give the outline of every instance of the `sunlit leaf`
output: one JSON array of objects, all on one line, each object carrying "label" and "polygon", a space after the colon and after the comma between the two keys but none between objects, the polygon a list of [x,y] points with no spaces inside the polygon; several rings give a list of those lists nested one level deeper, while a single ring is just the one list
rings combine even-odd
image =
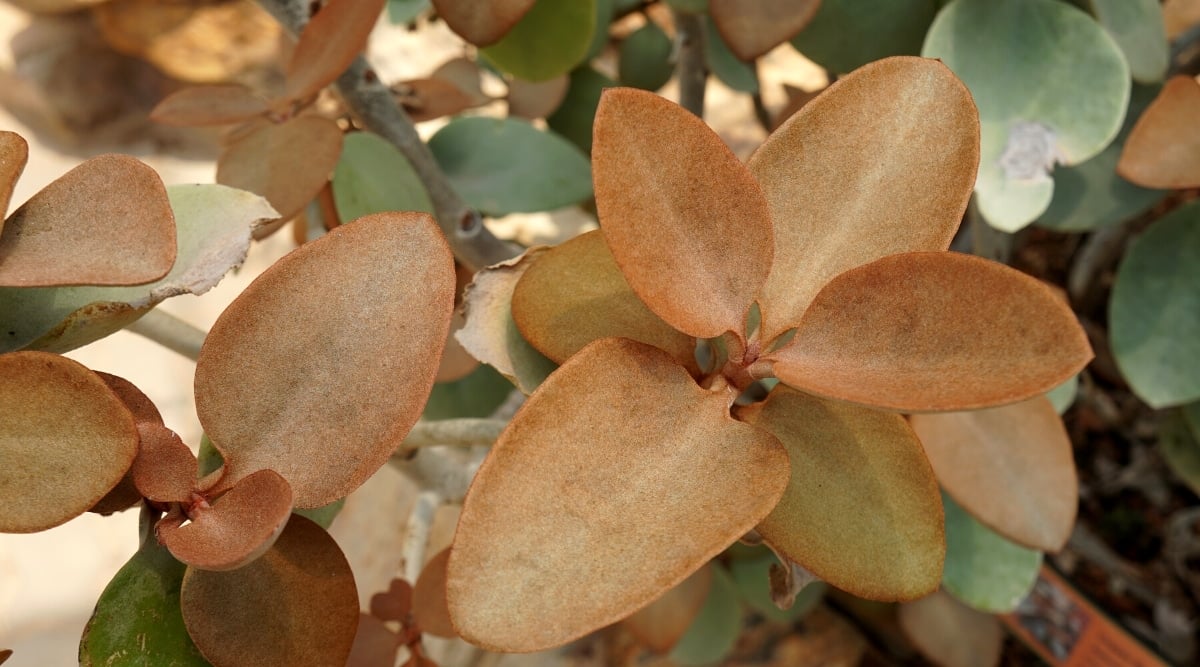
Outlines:
[{"label": "sunlit leaf", "polygon": [[331,0],[317,11],[300,35],[286,72],[286,84],[282,97],[289,100],[302,100],[315,94],[335,80],[365,48],[368,36],[382,12],[386,0]]},{"label": "sunlit leaf", "polygon": [[622,623],[643,644],[658,653],[665,653],[676,645],[692,624],[707,599],[712,583],[714,566],[710,564],[698,570],[645,607],[626,618]]},{"label": "sunlit leaf", "polygon": [[922,442],[939,481],[949,494],[976,518],[1009,539],[1028,547],[1046,551],[1059,551],[1069,536],[1076,516],[1078,487],[1070,440],[1060,418],[1049,401],[1041,396],[1002,407],[964,412],[912,415],[911,422]]},{"label": "sunlit leaf", "polygon": [[750,607],[769,620],[779,623],[791,623],[810,612],[821,600],[828,587],[824,582],[811,583],[802,588],[792,606],[787,609],[781,609],[773,602],[769,577],[771,566],[780,564],[778,559],[764,548],[762,556],[734,560],[730,565],[730,571],[737,586],[742,600]]},{"label": "sunlit leaf", "polygon": [[943,495],[943,504],[945,509],[947,551],[942,583],[947,591],[976,610],[991,613],[1006,613],[1015,610],[1018,604],[1032,589],[1042,562],[1042,553],[1013,543],[978,522],[948,496]]},{"label": "sunlit leaf", "polygon": [[347,222],[365,215],[388,211],[416,211],[433,212],[433,206],[416,171],[406,157],[389,142],[370,132],[357,132],[345,136],[343,148],[332,177],[333,196],[339,217]]},{"label": "sunlit leaf", "polygon": [[419,416],[433,382],[453,307],[455,280],[451,253],[434,220],[424,213],[388,213],[369,216],[341,226],[276,262],[239,295],[212,327],[197,362],[195,385],[198,418],[229,468],[226,485],[261,469],[274,469],[291,484],[298,508],[322,506],[353,491],[382,465]]},{"label": "sunlit leaf", "polygon": [[1128,61],[1133,80],[1142,83],[1151,83],[1163,81],[1169,64],[1169,52],[1162,7],[1159,0],[1086,0],[1085,5],[1091,9],[1099,22],[1112,36]]},{"label": "sunlit leaf", "polygon": [[0,285],[28,287],[72,285],[138,285],[160,279],[171,269],[176,257],[175,221],[161,180],[152,168],[129,156],[103,155],[87,161],[57,179],[11,214],[0,231]]},{"label": "sunlit leaf", "polygon": [[99,376],[77,362],[53,354],[38,352],[17,352],[0,356],[0,447],[4,462],[0,469],[0,532],[23,533],[40,531],[59,525],[92,507],[118,483],[132,464],[139,443],[133,416]]},{"label": "sunlit leaf", "polygon": [[969,199],[978,160],[978,115],[967,91],[944,66],[933,61],[907,57],[880,61],[838,81],[776,130],[748,162],[770,202],[776,237],[776,260],[759,301],[765,316],[764,343],[793,326],[823,285],[844,271],[896,252],[947,249]]},{"label": "sunlit leaf", "polygon": [[664,86],[674,73],[673,50],[673,43],[663,30],[653,21],[647,21],[646,24],[629,34],[619,47],[618,64],[619,79],[623,85],[654,91]]},{"label": "sunlit leaf", "polygon": [[919,55],[925,35],[938,9],[937,0],[893,0],[883,3],[872,0],[821,0],[819,8],[809,23],[790,43],[808,58],[837,74],[845,74],[876,60],[895,55]]},{"label": "sunlit leaf", "polygon": [[765,517],[785,487],[788,471],[784,450],[772,436],[729,417],[733,391],[703,391],[667,353],[626,339],[604,339],[585,348],[549,377],[520,410],[483,463],[467,495],[448,566],[448,603],[455,626],[466,640],[492,650],[526,651],[559,645],[629,615],[687,577]]},{"label": "sunlit leaf", "polygon": [[[1180,477],[1194,493],[1200,494],[1200,422],[1195,422],[1184,414],[1169,415],[1160,428],[1159,437],[1159,451],[1174,473]],[[1200,408],[1193,407],[1192,412],[1200,412]]]},{"label": "sunlit leaf", "polygon": [[426,10],[430,7],[430,0],[388,0],[386,8],[388,18],[391,23],[396,24],[407,24],[413,21]]},{"label": "sunlit leaf", "polygon": [[1028,225],[1049,207],[1054,184],[1050,172],[1055,164],[1076,165],[1094,156],[1112,141],[1120,128],[1129,99],[1130,69],[1116,43],[1089,15],[1067,3],[1051,0],[956,0],[940,11],[928,34],[921,54],[942,59],[968,86],[983,118],[981,160],[976,190],[980,212],[992,226],[1011,233]]},{"label": "sunlit leaf", "polygon": [[0,230],[3,230],[3,219],[7,214],[8,205],[17,180],[23,171],[28,159],[28,146],[24,139],[16,133],[5,131],[0,131]]},{"label": "sunlit leaf", "polygon": [[576,0],[566,3],[555,0],[535,0],[532,6],[500,40],[482,49],[481,53],[500,69],[516,77],[530,81],[542,81],[567,73],[582,61],[589,47],[596,18],[595,0]]},{"label": "sunlit leaf", "polygon": [[754,94],[759,92],[758,76],[755,67],[738,59],[723,40],[713,23],[712,18],[705,18],[704,52],[706,64],[713,74],[723,83],[734,90]]},{"label": "sunlit leaf", "polygon": [[605,239],[634,292],[656,314],[677,329],[695,337],[716,337],[730,330],[742,334],[748,312],[769,270],[773,250],[771,217],[766,200],[750,172],[700,119],[673,103],[646,91],[615,89],[604,92],[596,117],[593,163],[597,208]]},{"label": "sunlit leaf", "polygon": [[303,116],[278,124],[267,124],[242,137],[235,143],[227,147],[218,160],[216,180],[222,184],[256,193],[266,198],[284,220],[294,217],[327,183],[339,160],[343,139],[341,130],[330,120],[315,116]]},{"label": "sunlit leaf", "polygon": [[570,82],[569,77],[565,74],[542,82],[529,82],[519,79],[509,81],[507,101],[510,115],[527,119],[545,118],[554,112],[566,97]]},{"label": "sunlit leaf", "polygon": [[160,423],[150,422],[139,422],[138,427],[140,441],[137,455],[130,470],[130,474],[137,488],[146,499],[162,503],[191,501],[191,494],[197,489],[197,461],[189,448],[176,433]]},{"label": "sunlit leaf", "polygon": [[501,40],[534,5],[536,0],[433,0],[433,4],[438,14],[454,32],[476,46],[487,46]]},{"label": "sunlit leaf", "polygon": [[1000,621],[994,616],[971,609],[944,592],[939,591],[923,599],[902,605],[898,613],[900,626],[908,637],[924,656],[941,667],[994,667],[999,664],[1004,636]]},{"label": "sunlit leaf", "polygon": [[446,567],[450,551],[448,547],[435,555],[424,567],[413,589],[413,616],[421,632],[441,637],[457,637],[451,622],[446,601]]},{"label": "sunlit leaf", "polygon": [[768,356],[779,379],[795,388],[834,398],[904,412],[967,410],[1017,401],[1045,392],[1079,371],[1093,357],[1087,338],[1068,305],[1040,281],[1006,266],[970,255],[942,252],[896,254],[839,275],[821,291],[806,312],[791,343]]},{"label": "sunlit leaf", "polygon": [[164,299],[181,294],[202,294],[217,284],[230,269],[241,265],[249,248],[252,228],[264,221],[277,218],[276,212],[262,197],[220,185],[178,185],[167,189],[176,224],[177,260],[165,278],[146,286],[127,287],[0,288],[0,352],[25,348],[65,352],[102,338],[126,326]]},{"label": "sunlit leaf", "polygon": [[593,138],[592,133],[593,122],[603,89],[617,86],[618,83],[588,66],[583,66],[571,72],[569,89],[566,97],[553,114],[546,119],[550,128],[566,138],[586,152],[591,152]]},{"label": "sunlit leaf", "polygon": [[738,417],[775,435],[787,447],[792,471],[789,486],[780,502],[756,529],[772,547],[828,583],[861,597],[890,601],[915,599],[937,588],[945,548],[941,505],[933,473],[914,434],[901,416],[813,397],[778,385],[764,402],[741,409]]},{"label": "sunlit leaf", "polygon": [[343,665],[350,653],[358,621],[358,599],[352,572],[338,546],[324,530],[302,517],[293,516],[283,533],[267,553],[245,567],[223,573],[189,568],[183,578],[181,604],[187,630],[205,657],[217,667],[252,665],[287,667],[298,665]]},{"label": "sunlit leaf", "polygon": [[1200,186],[1200,159],[1196,156],[1200,148],[1200,132],[1196,131],[1193,121],[1200,112],[1200,83],[1190,76],[1178,75],[1170,79],[1140,117],[1126,141],[1117,168],[1119,174],[1131,181],[1142,186],[1165,189]]},{"label": "sunlit leaf", "polygon": [[242,85],[223,85],[219,86],[185,88],[176,92],[161,101],[150,113],[151,120],[169,125],[188,126],[223,125],[246,120],[269,111],[268,101]]},{"label": "sunlit leaf", "polygon": [[713,577],[708,596],[691,626],[671,652],[670,659],[675,663],[684,667],[695,667],[720,663],[732,651],[742,631],[742,608],[738,601],[736,586],[723,566],[712,564]]},{"label": "sunlit leaf", "polygon": [[1135,394],[1153,407],[1160,408],[1200,400],[1200,289],[1200,203],[1190,203],[1161,218],[1130,244],[1118,269],[1109,309],[1110,343],[1118,365]]},{"label": "sunlit leaf", "polygon": [[549,358],[561,364],[589,343],[607,337],[622,337],[653,345],[671,354],[679,363],[696,372],[695,339],[677,331],[657,317],[637,298],[620,272],[600,231],[592,231],[568,241],[540,255],[518,282],[512,300],[513,317],[523,337]]},{"label": "sunlit leaf", "polygon": [[489,215],[498,216],[510,213],[548,210],[576,203],[592,194],[591,173],[586,156],[575,147],[555,134],[538,130],[525,121],[508,118],[463,117],[452,120],[429,140],[429,148],[456,191],[472,206]]},{"label": "sunlit leaf", "polygon": [[451,382],[442,382],[435,384],[421,418],[428,420],[437,420],[467,418],[489,418],[507,399],[513,391],[513,384],[492,367],[481,365],[464,378]]},{"label": "sunlit leaf", "polygon": [[773,48],[794,36],[810,22],[822,3],[821,0],[709,0],[709,12],[722,39],[741,60],[751,60],[765,54]]}]

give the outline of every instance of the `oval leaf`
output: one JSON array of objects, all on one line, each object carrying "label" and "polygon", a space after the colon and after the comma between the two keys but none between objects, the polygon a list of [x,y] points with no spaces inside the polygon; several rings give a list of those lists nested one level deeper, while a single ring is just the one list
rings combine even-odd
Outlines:
[{"label": "oval leaf", "polygon": [[712,584],[714,566],[709,564],[694,573],[647,606],[639,610],[624,620],[623,625],[645,645],[655,652],[664,653],[672,649],[680,640],[692,625],[707,599]]},{"label": "oval leaf", "polygon": [[209,332],[197,364],[195,386],[198,418],[229,468],[222,483],[228,485],[258,470],[273,469],[289,481],[299,508],[322,506],[353,491],[385,462],[419,416],[432,385],[449,325],[456,284],[450,250],[433,220],[423,213],[389,213],[370,216],[340,227],[286,256],[257,278],[224,312]]},{"label": "oval leaf", "polygon": [[418,578],[412,592],[412,612],[418,628],[424,633],[449,638],[457,636],[450,619],[446,599],[446,565],[449,558],[450,548],[442,550],[427,563]]},{"label": "oval leaf", "polygon": [[413,122],[417,123],[458,114],[474,105],[471,97],[454,83],[436,78],[427,78],[404,81],[391,87]]},{"label": "oval leaf", "polygon": [[973,186],[978,159],[979,126],[976,109],[967,90],[943,64],[928,60],[903,56],[871,64],[838,81],[775,131],[752,157],[748,165],[766,192],[775,224],[776,260],[759,301],[764,313],[764,342],[793,327],[822,286],[844,271],[893,253],[946,249],[958,227]]},{"label": "oval leaf", "polygon": [[176,258],[175,222],[164,186],[154,170],[134,158],[121,155],[103,155],[88,160],[47,186],[13,213],[0,231],[0,285],[26,287],[72,285],[136,285],[158,280],[170,270]]},{"label": "oval leaf", "polygon": [[508,92],[507,101],[510,115],[527,119],[545,118],[556,110],[566,97],[570,82],[569,78],[566,74],[541,82],[529,82],[517,79],[508,82]]},{"label": "oval leaf", "polygon": [[535,4],[535,0],[433,0],[434,8],[450,29],[470,43],[480,47],[487,46],[500,40]]},{"label": "oval leaf", "polygon": [[898,617],[899,623],[904,632],[923,655],[937,665],[944,667],[994,667],[999,664],[1004,634],[998,618],[967,607],[946,593],[940,591],[923,599],[903,605],[899,608]]},{"label": "oval leaf", "polygon": [[791,44],[805,56],[836,74],[846,74],[867,64],[890,56],[919,55],[924,37],[938,10],[939,0],[890,0],[882,4],[876,0],[821,0],[818,10],[806,27],[792,39]]},{"label": "oval leaf", "polygon": [[1137,184],[1147,187],[1168,189],[1200,186],[1200,134],[1194,126],[1194,120],[1200,112],[1200,83],[1190,76],[1179,75],[1170,79],[1139,119],[1126,141],[1117,169],[1120,175]]},{"label": "oval leaf", "polygon": [[1050,402],[1041,396],[1023,402],[997,408],[953,413],[913,415],[911,421],[942,485],[967,511],[1003,536],[1027,547],[1054,552],[1062,548],[1070,534],[1076,514],[1078,485],[1070,440],[1059,416]]},{"label": "oval leaf", "polygon": [[623,85],[650,91],[658,90],[668,82],[674,73],[673,50],[673,42],[662,29],[653,21],[647,21],[646,24],[629,34],[621,44],[619,50],[619,79]]},{"label": "oval leaf", "polygon": [[448,602],[454,626],[466,640],[492,650],[530,651],[562,644],[629,615],[687,577],[762,519],[776,502],[788,479],[786,456],[774,437],[730,418],[728,411],[734,393],[703,391],[667,353],[626,339],[604,339],[587,347],[562,366],[532,395],[490,451],[467,495],[448,566]]},{"label": "oval leaf", "polygon": [[140,422],[138,426],[140,441],[137,455],[129,472],[138,491],[147,499],[161,503],[176,502],[190,502],[196,489],[198,463],[191,451],[176,433],[160,423]]},{"label": "oval leaf", "polygon": [[1145,83],[1161,82],[1164,78],[1169,66],[1169,51],[1162,6],[1159,0],[1086,0],[1099,22],[1115,40],[1128,61],[1132,77],[1136,82]]},{"label": "oval leaf", "polygon": [[739,60],[717,31],[711,16],[705,18],[703,43],[705,62],[709,70],[723,83],[735,91],[756,94],[760,92],[757,70],[753,65]]},{"label": "oval leaf", "polygon": [[369,214],[390,211],[421,211],[433,213],[433,206],[421,181],[411,163],[389,142],[371,132],[356,132],[345,136],[343,148],[332,177],[332,191],[338,215],[343,221],[350,221]]},{"label": "oval leaf", "polygon": [[821,291],[806,312],[791,343],[768,356],[779,379],[795,388],[833,398],[904,412],[967,410],[1022,400],[1046,392],[1080,370],[1093,357],[1087,338],[1068,306],[1040,281],[1003,265],[973,256],[951,253],[910,253],[893,255],[839,275]]},{"label": "oval leaf", "polygon": [[189,568],[184,577],[181,593],[181,606],[187,630],[204,656],[216,667],[235,667],[247,665],[290,667],[297,665],[344,665],[349,655],[358,623],[358,597],[349,564],[333,539],[322,529],[304,517],[294,516],[273,547],[257,560],[237,570],[218,572]]},{"label": "oval leaf", "polygon": [[454,119],[429,139],[429,148],[454,188],[471,205],[487,215],[500,216],[515,212],[544,211],[576,203],[592,195],[591,173],[586,157],[575,147],[553,133],[540,131],[523,120],[469,117]]},{"label": "oval leaf", "polygon": [[1006,613],[1014,611],[1034,586],[1042,561],[1042,552],[1023,547],[1007,540],[977,521],[948,496],[943,496],[946,519],[947,552],[942,582],[947,591],[976,610],[989,613]]},{"label": "oval leaf", "polygon": [[712,584],[709,589],[709,594],[691,626],[675,646],[670,655],[671,661],[684,667],[718,664],[732,652],[743,629],[742,624],[743,610],[738,600],[736,586],[723,566],[713,564],[711,568],[713,572]]},{"label": "oval leaf", "polygon": [[570,83],[566,97],[554,112],[546,119],[549,127],[554,131],[563,136],[587,153],[591,152],[593,138],[592,133],[594,117],[603,91],[607,87],[616,87],[618,83],[588,66],[582,66],[570,72]]},{"label": "oval leaf", "polygon": [[[117,396],[132,414],[137,424],[148,423],[163,425],[163,420],[157,408],[146,395],[130,382],[121,377],[101,372],[96,373]],[[131,468],[119,483],[89,510],[95,514],[108,515],[127,509],[141,502],[143,496],[134,483]],[[139,453],[143,447],[139,444]]]},{"label": "oval leaf", "polygon": [[0,131],[0,230],[4,229],[2,219],[7,215],[8,207],[16,182],[23,171],[28,159],[28,146],[24,139],[16,133],[5,131]]},{"label": "oval leaf", "polygon": [[283,99],[297,101],[314,95],[341,75],[365,48],[371,31],[383,10],[386,0],[331,0],[321,7],[307,24],[300,35],[286,71],[286,82]]},{"label": "oval leaf", "polygon": [[750,305],[758,294],[771,263],[773,249],[771,217],[766,200],[750,172],[700,119],[678,106],[651,93],[630,89],[615,89],[604,92],[596,116],[593,162],[597,207],[605,239],[631,288],[651,310],[678,330],[696,337],[717,337],[729,330],[743,334]]},{"label": "oval leaf", "polygon": [[569,72],[582,61],[588,50],[596,17],[595,0],[575,0],[565,3],[554,0],[536,0],[513,27],[506,32],[500,40],[480,50],[485,58],[500,69],[518,78],[533,82],[544,81]]},{"label": "oval leaf", "polygon": [[821,4],[821,0],[709,0],[709,11],[722,39],[741,60],[748,61],[765,54],[773,48],[794,36],[810,22]]},{"label": "oval leaf", "polygon": [[168,125],[189,126],[222,125],[244,121],[267,112],[270,108],[267,101],[244,86],[238,85],[186,88],[173,93],[157,104],[150,114],[151,120]]},{"label": "oval leaf", "polygon": [[927,594],[938,587],[945,550],[943,517],[936,481],[918,440],[901,416],[813,397],[778,385],[764,402],[739,410],[738,417],[775,435],[788,450],[792,471],[789,487],[780,502],[756,529],[772,547],[828,583],[859,596],[883,601],[912,600]]},{"label": "oval leaf", "polygon": [[0,469],[0,532],[17,533],[35,532],[54,527],[86,511],[109,492],[123,477],[136,456],[138,436],[132,415],[110,388],[94,373],[77,362],[53,354],[38,352],[17,352],[0,356],[0,448],[4,462]]}]

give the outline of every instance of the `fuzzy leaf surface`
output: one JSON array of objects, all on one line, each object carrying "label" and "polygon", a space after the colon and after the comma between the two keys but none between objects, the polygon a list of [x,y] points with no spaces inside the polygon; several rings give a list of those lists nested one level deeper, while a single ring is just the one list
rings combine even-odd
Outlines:
[{"label": "fuzzy leaf surface", "polygon": [[386,0],[330,0],[310,20],[300,35],[286,71],[286,81],[283,98],[289,100],[303,100],[314,95],[341,75],[364,49],[371,31],[383,10]]},{"label": "fuzzy leaf surface", "polygon": [[1132,182],[1145,187],[1168,189],[1197,187],[1200,183],[1200,132],[1196,131],[1193,121],[1200,112],[1200,83],[1190,76],[1178,75],[1169,80],[1139,119],[1129,136],[1117,167],[1118,173]]},{"label": "fuzzy leaf surface", "polygon": [[18,134],[6,131],[0,131],[0,232],[3,228],[3,220],[7,214],[8,207],[16,182],[23,171],[28,159],[28,146],[25,140]]},{"label": "fuzzy leaf surface", "polygon": [[196,488],[198,464],[196,457],[176,433],[160,423],[150,422],[138,422],[140,440],[137,455],[130,469],[130,474],[136,487],[143,497],[161,503],[189,501],[192,493]]}]

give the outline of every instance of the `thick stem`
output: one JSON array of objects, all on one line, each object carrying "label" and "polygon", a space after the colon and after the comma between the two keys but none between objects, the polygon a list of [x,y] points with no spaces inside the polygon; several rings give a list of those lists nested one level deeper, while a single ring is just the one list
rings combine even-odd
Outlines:
[{"label": "thick stem", "polygon": [[680,106],[690,111],[698,117],[703,118],[706,86],[708,74],[704,51],[705,25],[702,15],[681,12],[675,12],[678,46],[678,61],[676,69],[680,88]]},{"label": "thick stem", "polygon": [[493,444],[508,423],[504,420],[492,419],[454,419],[452,420],[421,422],[417,423],[394,453],[393,458],[406,459],[419,448],[442,445],[460,447],[486,446]]},{"label": "thick stem", "polygon": [[130,331],[160,344],[194,361],[197,360],[206,335],[204,331],[158,308],[151,310],[126,328]]},{"label": "thick stem", "polygon": [[390,463],[423,488],[437,491],[446,502],[455,503],[462,502],[480,464],[480,457],[471,455],[463,449],[440,447],[427,447],[421,449],[416,456],[409,458],[394,456],[390,459]]},{"label": "thick stem", "polygon": [[404,580],[415,583],[425,563],[433,518],[441,502],[441,495],[435,490],[424,490],[418,494],[407,524],[402,545],[402,571]]}]

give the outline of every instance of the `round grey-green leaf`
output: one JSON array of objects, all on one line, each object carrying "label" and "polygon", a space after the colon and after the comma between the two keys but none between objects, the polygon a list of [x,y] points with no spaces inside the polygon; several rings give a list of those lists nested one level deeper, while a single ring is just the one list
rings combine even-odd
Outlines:
[{"label": "round grey-green leaf", "polygon": [[359,132],[346,135],[341,156],[335,168],[332,180],[334,200],[339,217],[346,223],[362,216],[385,211],[422,211],[432,213],[433,207],[428,195],[414,168],[405,156],[390,143],[373,133]]},{"label": "round grey-green leaf", "polygon": [[812,20],[790,43],[808,58],[837,74],[846,74],[870,62],[894,55],[915,55],[920,53],[924,37],[937,11],[936,0],[890,0],[886,3],[875,0],[823,0]]},{"label": "round grey-green leaf", "polygon": [[824,582],[818,581],[805,586],[798,594],[792,606],[787,609],[781,609],[772,601],[769,580],[770,566],[778,563],[778,559],[766,549],[762,555],[753,557],[733,560],[730,566],[730,571],[743,601],[751,608],[769,620],[780,623],[790,623],[809,613],[821,600],[828,587]]},{"label": "round grey-green leaf", "polygon": [[1014,610],[1034,585],[1042,562],[1041,552],[1020,546],[1002,537],[974,519],[947,495],[943,493],[946,527],[947,550],[942,582],[945,589],[968,606],[987,613],[1005,613]]},{"label": "round grey-green leaf", "polygon": [[1051,172],[1055,164],[1073,165],[1082,163],[1102,151],[1118,133],[1128,104],[1131,83],[1128,64],[1114,40],[1086,12],[1057,0],[954,0],[937,15],[926,37],[921,54],[942,59],[968,87],[978,107],[981,119],[981,162],[975,190],[980,212],[992,226],[1011,233],[1028,225],[1049,207],[1054,187]]},{"label": "round grey-green leaf", "polygon": [[1160,0],[1085,0],[1103,28],[1111,34],[1125,55],[1130,67],[1132,78],[1139,83],[1161,82],[1165,77],[1169,64],[1169,47]]},{"label": "round grey-green leaf", "polygon": [[498,42],[481,50],[488,60],[502,70],[518,78],[533,82],[544,81],[568,72],[584,60],[590,47],[596,20],[595,0],[572,0],[568,3],[557,0],[538,0],[533,6],[509,32]]},{"label": "round grey-green leaf", "polygon": [[728,572],[720,565],[713,563],[713,579],[708,596],[692,624],[670,653],[670,658],[677,664],[688,667],[717,664],[733,650],[742,629],[742,610],[736,585]]},{"label": "round grey-green leaf", "polygon": [[655,92],[669,81],[674,70],[671,58],[673,47],[671,40],[659,26],[651,20],[630,34],[622,43],[619,50],[619,76],[621,84]]},{"label": "round grey-green leaf", "polygon": [[500,216],[515,212],[545,211],[577,203],[593,196],[589,159],[575,146],[555,134],[538,130],[524,120],[466,117],[454,119],[430,139],[429,148],[457,192],[471,205],[487,215]]},{"label": "round grey-green leaf", "polygon": [[710,16],[705,18],[704,54],[707,66],[718,79],[733,90],[754,94],[759,92],[759,83],[756,69],[753,63],[746,63],[737,58],[724,42]]},{"label": "round grey-green leaf", "polygon": [[549,127],[554,131],[569,140],[585,152],[590,153],[592,141],[592,129],[595,114],[603,89],[618,86],[618,83],[588,66],[583,66],[571,72],[567,96],[551,116],[546,119]]},{"label": "round grey-green leaf", "polygon": [[1192,202],[1159,219],[1130,245],[1118,270],[1109,309],[1110,341],[1118,366],[1136,395],[1154,408],[1163,408],[1200,400],[1200,202]]}]

